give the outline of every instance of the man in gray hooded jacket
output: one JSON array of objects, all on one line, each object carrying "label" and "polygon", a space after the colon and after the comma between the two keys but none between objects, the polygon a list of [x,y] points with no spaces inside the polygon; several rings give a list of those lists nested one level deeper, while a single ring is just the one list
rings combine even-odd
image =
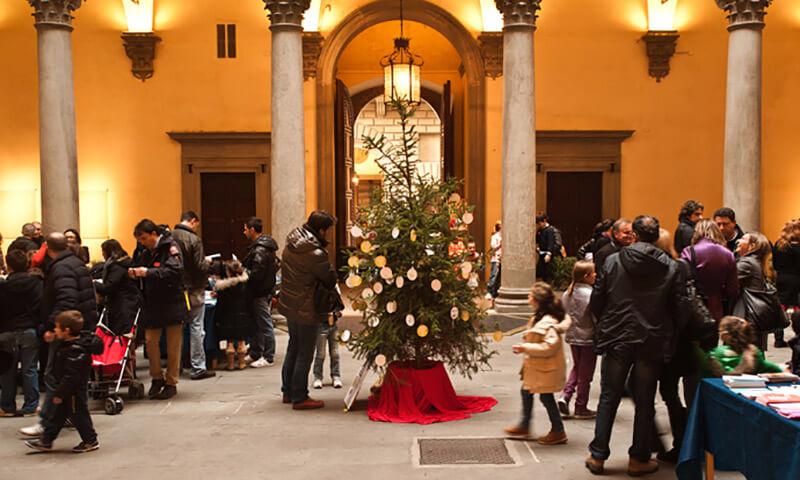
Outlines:
[{"label": "man in gray hooded jacket", "polygon": [[290,336],[282,371],[283,403],[293,403],[293,409],[300,410],[322,408],[324,403],[308,397],[308,377],[315,350],[319,326],[326,320],[329,312],[319,312],[315,305],[315,290],[320,289],[334,289],[338,276],[329,261],[325,248],[328,243],[325,238],[326,233],[336,222],[335,218],[326,212],[317,210],[311,213],[306,223],[301,227],[295,229],[288,235],[282,257],[282,280],[278,308],[281,314],[286,315]]}]

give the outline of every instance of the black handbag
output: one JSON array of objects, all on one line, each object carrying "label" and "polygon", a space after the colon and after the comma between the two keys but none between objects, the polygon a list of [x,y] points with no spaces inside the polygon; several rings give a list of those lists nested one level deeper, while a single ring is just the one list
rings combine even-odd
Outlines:
[{"label": "black handbag", "polygon": [[338,286],[334,286],[334,288],[329,289],[319,282],[317,282],[314,291],[314,303],[315,313],[320,314],[329,314],[344,310],[344,305],[340,294],[338,290]]},{"label": "black handbag", "polygon": [[783,329],[789,325],[789,321],[779,299],[775,288],[768,284],[765,290],[744,289],[734,309],[734,314],[743,318],[753,325],[759,332],[770,332]]},{"label": "black handbag", "polygon": [[717,323],[707,306],[705,297],[700,292],[696,284],[696,256],[694,248],[690,247],[691,258],[689,274],[686,280],[686,295],[688,300],[690,313],[689,324],[687,327],[687,331],[689,338],[700,342],[702,347],[707,350],[717,345]]}]

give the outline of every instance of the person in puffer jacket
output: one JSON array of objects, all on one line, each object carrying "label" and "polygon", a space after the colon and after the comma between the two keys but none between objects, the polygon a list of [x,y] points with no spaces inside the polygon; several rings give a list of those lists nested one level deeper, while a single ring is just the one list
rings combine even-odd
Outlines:
[{"label": "person in puffer jacket", "polygon": [[515,426],[504,429],[506,434],[516,437],[528,437],[533,404],[533,395],[538,393],[541,402],[546,408],[551,424],[551,429],[549,433],[537,439],[538,443],[545,445],[567,444],[567,436],[553,393],[562,391],[566,380],[566,362],[564,354],[563,334],[569,329],[572,321],[562,307],[560,300],[556,299],[552,287],[544,282],[538,282],[533,285],[529,300],[535,311],[534,315],[529,321],[523,337],[525,343],[516,344],[512,348],[515,354],[525,354],[521,372],[523,383],[521,391],[523,408],[520,422]]},{"label": "person in puffer jacket", "polygon": [[81,436],[81,443],[73,448],[73,453],[83,453],[98,449],[99,445],[88,408],[88,382],[91,369],[92,355],[100,355],[104,348],[101,339],[92,333],[83,331],[83,318],[80,312],[73,310],[68,310],[57,315],[55,319],[55,333],[59,343],[55,353],[53,373],[57,383],[53,396],[54,411],[45,426],[41,439],[25,442],[28,447],[43,451],[52,451],[52,445],[69,417]]}]

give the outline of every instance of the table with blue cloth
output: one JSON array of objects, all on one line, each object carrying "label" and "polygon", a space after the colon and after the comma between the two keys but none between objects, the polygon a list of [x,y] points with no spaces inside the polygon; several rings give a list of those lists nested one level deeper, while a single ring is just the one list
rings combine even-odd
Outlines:
[{"label": "table with blue cloth", "polygon": [[705,379],[700,382],[689,417],[676,471],[677,477],[681,480],[702,479],[702,461],[706,460],[706,478],[713,479],[714,469],[725,471],[739,471],[748,479],[795,480],[800,478],[800,421],[791,420],[781,416],[771,409],[731,391],[720,379]]},{"label": "table with blue cloth", "polygon": [[[214,303],[206,302],[204,318],[204,323],[205,335],[203,343],[207,361],[218,358],[220,354],[219,345],[219,341],[216,334],[216,326],[214,322],[216,303],[214,299]],[[188,363],[190,352],[189,322],[183,324],[182,358]],[[160,350],[162,359],[167,359],[166,335],[163,331],[160,340]]]}]

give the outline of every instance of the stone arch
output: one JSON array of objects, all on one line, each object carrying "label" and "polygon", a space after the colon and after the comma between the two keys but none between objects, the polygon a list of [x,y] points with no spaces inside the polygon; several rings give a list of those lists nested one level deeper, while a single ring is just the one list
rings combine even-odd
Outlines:
[{"label": "stone arch", "polygon": [[[461,57],[466,79],[466,96],[464,144],[464,155],[465,195],[476,208],[472,233],[479,248],[483,248],[485,241],[484,209],[485,197],[486,116],[485,107],[485,74],[483,61],[478,43],[458,19],[442,8],[426,0],[405,0],[403,10],[404,19],[424,24],[437,30],[452,44]],[[317,113],[316,118],[317,140],[318,203],[320,208],[335,212],[336,193],[334,176],[335,166],[334,145],[335,125],[334,110],[336,90],[336,65],[341,54],[349,43],[362,32],[371,26],[400,18],[399,4],[394,0],[376,0],[353,11],[337,25],[325,39],[317,64],[316,84]]]}]

